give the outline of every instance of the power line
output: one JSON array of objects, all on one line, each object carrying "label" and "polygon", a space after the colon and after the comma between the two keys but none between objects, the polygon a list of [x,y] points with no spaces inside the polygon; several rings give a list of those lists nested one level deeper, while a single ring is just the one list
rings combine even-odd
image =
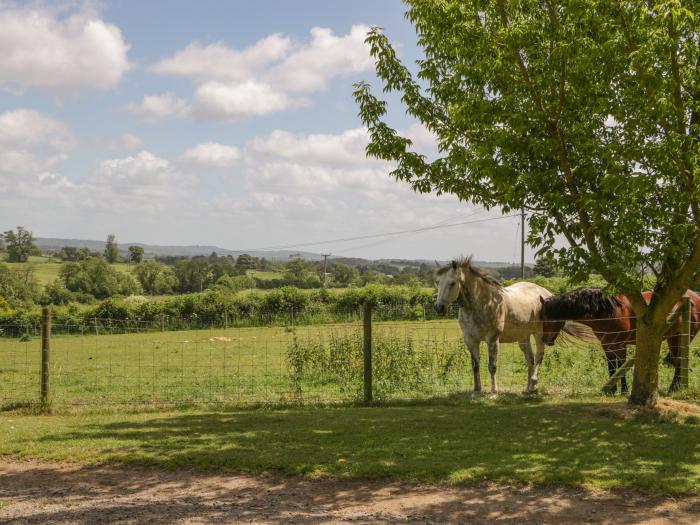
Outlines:
[{"label": "power line", "polygon": [[267,251],[287,249],[295,249],[303,247],[323,245],[344,242],[401,235],[416,233],[470,224],[500,220],[510,218],[517,217],[521,214],[514,214],[463,221],[447,224],[437,224],[425,227],[407,230],[403,230],[367,235],[324,240],[320,241],[296,243],[294,244],[287,244],[250,249],[248,251]]}]

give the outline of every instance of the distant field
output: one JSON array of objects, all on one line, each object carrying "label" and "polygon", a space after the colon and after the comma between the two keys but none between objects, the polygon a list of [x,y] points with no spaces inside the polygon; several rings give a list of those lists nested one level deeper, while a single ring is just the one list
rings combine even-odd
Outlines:
[{"label": "distant field", "polygon": [[263,280],[270,280],[283,277],[283,272],[272,271],[252,270],[248,270],[247,273],[248,277],[257,278]]},{"label": "distant field", "polygon": [[[24,263],[9,263],[4,260],[10,267],[17,268],[22,268],[31,267],[34,271],[37,280],[42,287],[54,281],[58,276],[59,270],[62,263],[59,259],[40,256],[30,256],[28,262]],[[133,265],[126,263],[116,263],[111,266],[120,271],[126,273],[130,273]]]}]

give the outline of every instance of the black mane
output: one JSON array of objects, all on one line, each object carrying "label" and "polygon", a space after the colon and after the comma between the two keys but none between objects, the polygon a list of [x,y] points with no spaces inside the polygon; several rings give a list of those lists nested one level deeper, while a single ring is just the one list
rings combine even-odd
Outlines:
[{"label": "black mane", "polygon": [[623,306],[622,302],[616,297],[607,295],[601,288],[579,288],[572,291],[553,296],[544,300],[542,311],[542,319],[570,320],[583,319],[599,319],[612,317],[615,309]]}]

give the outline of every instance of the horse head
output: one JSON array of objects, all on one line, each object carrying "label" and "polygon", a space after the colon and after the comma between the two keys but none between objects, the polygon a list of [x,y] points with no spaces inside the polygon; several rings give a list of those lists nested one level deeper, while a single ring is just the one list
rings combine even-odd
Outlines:
[{"label": "horse head", "polygon": [[542,320],[543,329],[542,338],[543,343],[548,346],[553,346],[560,333],[564,328],[566,324],[566,320],[557,319],[552,316],[549,308],[547,308],[547,300],[540,296],[540,301],[541,305],[540,312],[540,316]]},{"label": "horse head", "polygon": [[436,271],[437,292],[437,297],[434,306],[435,311],[441,315],[446,315],[449,305],[457,300],[460,293],[462,274],[460,266],[457,261],[453,260],[449,265],[441,268]]}]

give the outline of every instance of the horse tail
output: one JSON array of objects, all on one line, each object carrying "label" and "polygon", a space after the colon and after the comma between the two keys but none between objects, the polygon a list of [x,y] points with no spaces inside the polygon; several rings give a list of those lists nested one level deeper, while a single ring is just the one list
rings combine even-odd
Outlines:
[{"label": "horse tail", "polygon": [[598,338],[597,338],[592,330],[587,326],[575,322],[567,321],[562,329],[562,331],[580,340],[587,342],[598,342]]},{"label": "horse tail", "polygon": [[670,351],[668,351],[663,360],[663,363],[667,366],[674,366],[675,364],[674,359],[673,359]]}]

